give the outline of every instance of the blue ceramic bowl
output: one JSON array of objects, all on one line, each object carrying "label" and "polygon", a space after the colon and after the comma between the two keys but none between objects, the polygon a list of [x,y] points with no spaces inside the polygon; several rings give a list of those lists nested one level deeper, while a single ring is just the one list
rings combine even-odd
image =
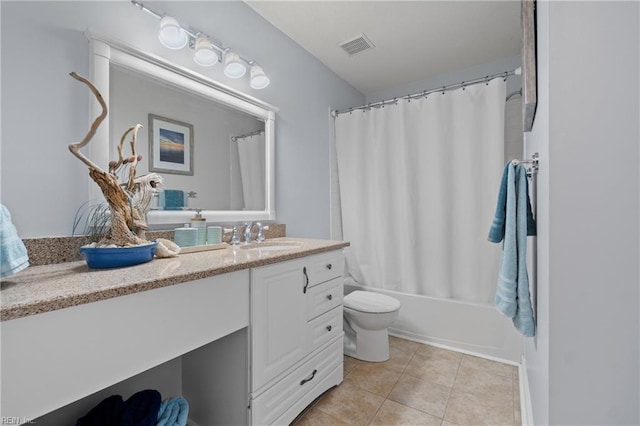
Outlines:
[{"label": "blue ceramic bowl", "polygon": [[122,267],[135,265],[147,262],[153,259],[157,245],[157,241],[148,244],[136,246],[107,248],[105,247],[81,247],[80,250],[84,256],[87,264],[89,268],[100,269]]}]

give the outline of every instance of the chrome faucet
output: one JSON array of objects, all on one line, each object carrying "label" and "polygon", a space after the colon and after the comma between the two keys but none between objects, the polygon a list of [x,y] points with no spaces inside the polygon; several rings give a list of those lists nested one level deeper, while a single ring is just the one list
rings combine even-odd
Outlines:
[{"label": "chrome faucet", "polygon": [[265,239],[264,231],[269,229],[269,226],[267,226],[261,225],[263,224],[259,222],[255,224],[258,226],[258,232],[256,240],[258,242],[263,242]]},{"label": "chrome faucet", "polygon": [[245,223],[244,235],[244,239],[245,243],[250,243],[251,241],[251,231],[253,226],[253,222],[249,222]]},{"label": "chrome faucet", "polygon": [[238,235],[238,227],[234,225],[232,229],[225,229],[225,233],[231,232],[232,234],[230,241],[230,244],[235,245],[239,244],[240,242]]}]

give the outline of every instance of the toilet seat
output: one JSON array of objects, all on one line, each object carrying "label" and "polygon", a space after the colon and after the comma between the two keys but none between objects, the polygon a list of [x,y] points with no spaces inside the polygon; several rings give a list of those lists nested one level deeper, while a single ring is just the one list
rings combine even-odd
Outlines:
[{"label": "toilet seat", "polygon": [[343,297],[343,305],[347,308],[366,313],[387,313],[399,310],[401,304],[397,299],[381,294],[373,292],[356,290]]}]

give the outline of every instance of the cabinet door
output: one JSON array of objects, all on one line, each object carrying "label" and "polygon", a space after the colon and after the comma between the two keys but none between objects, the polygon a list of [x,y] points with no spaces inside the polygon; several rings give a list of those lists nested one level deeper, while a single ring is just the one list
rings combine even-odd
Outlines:
[{"label": "cabinet door", "polygon": [[291,261],[253,269],[251,289],[252,325],[251,335],[252,349],[252,390],[253,392],[306,356],[306,301],[303,289],[305,285],[304,261]]}]

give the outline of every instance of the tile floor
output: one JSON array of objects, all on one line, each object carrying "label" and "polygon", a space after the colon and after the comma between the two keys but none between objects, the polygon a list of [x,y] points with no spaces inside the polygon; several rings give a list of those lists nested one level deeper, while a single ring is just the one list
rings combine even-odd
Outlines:
[{"label": "tile floor", "polygon": [[520,425],[520,410],[518,372],[516,367],[390,336],[390,359],[383,363],[368,363],[344,356],[344,380],[342,384],[329,390],[315,401],[292,423],[296,426],[359,425],[436,425],[440,426],[487,425]]}]

